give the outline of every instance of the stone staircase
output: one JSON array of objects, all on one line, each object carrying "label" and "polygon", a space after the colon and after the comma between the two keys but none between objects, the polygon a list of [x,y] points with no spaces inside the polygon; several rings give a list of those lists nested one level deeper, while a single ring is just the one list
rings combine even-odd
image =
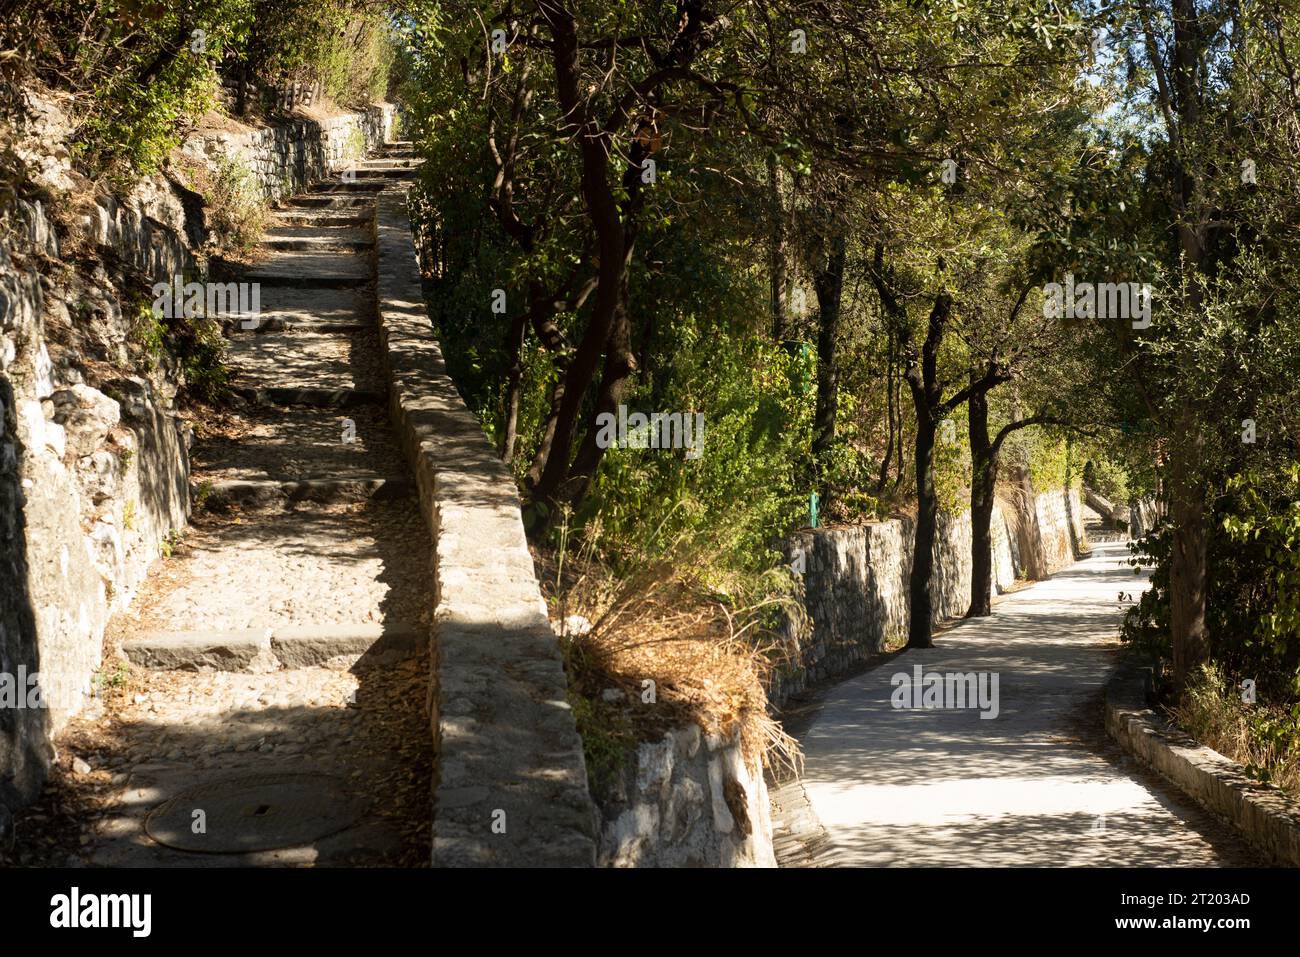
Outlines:
[{"label": "stone staircase", "polygon": [[[230,415],[198,425],[192,460],[193,525],[110,631],[148,685],[112,721],[122,739],[103,758],[122,778],[116,809],[96,836],[92,863],[194,863],[193,851],[236,855],[242,863],[395,863],[427,861],[430,750],[425,704],[432,605],[430,567],[432,548],[411,477],[389,420],[375,297],[375,201],[384,190],[404,189],[414,176],[411,145],[396,142],[337,178],[292,199],[276,213],[256,262],[231,279],[260,285],[261,314],[225,322],[234,404]],[[226,807],[211,835],[187,835],[176,801]],[[412,792],[406,820],[392,808],[408,783]],[[334,808],[310,805],[313,788]]]},{"label": "stone staircase", "polygon": [[[265,597],[242,576],[238,586],[249,600],[223,602],[215,581],[198,594],[188,589],[156,597],[148,628],[123,646],[131,661],[147,666],[183,667],[187,654],[209,666],[225,663],[239,670],[270,654],[282,658],[279,635],[292,628],[320,652],[360,653],[380,635],[412,636],[422,632],[420,615],[394,622],[391,596],[373,567],[370,589],[357,587],[357,543],[403,530],[401,545],[417,546],[418,517],[409,500],[415,488],[392,433],[385,407],[387,395],[374,301],[374,197],[377,190],[406,187],[415,175],[409,146],[391,143],[377,156],[289,201],[265,236],[263,255],[236,279],[260,285],[260,315],[225,322],[233,392],[243,403],[232,423],[199,443],[193,454],[192,497],[199,508],[217,516],[202,525],[196,553],[187,553],[180,563],[188,574],[216,574],[233,550],[247,551],[237,563],[256,566],[262,546],[299,553],[294,580],[269,579]],[[326,583],[351,597],[352,620],[338,618],[344,610],[317,603],[314,613],[295,599],[295,588],[311,590]],[[267,532],[250,541],[249,522],[262,529],[283,529],[295,547]],[[266,571],[290,570],[267,559]],[[290,617],[274,610],[284,606],[299,609]]]}]

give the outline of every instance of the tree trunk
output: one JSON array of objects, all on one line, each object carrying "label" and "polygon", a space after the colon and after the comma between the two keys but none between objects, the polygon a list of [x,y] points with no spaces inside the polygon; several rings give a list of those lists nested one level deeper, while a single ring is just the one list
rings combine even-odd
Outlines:
[{"label": "tree trunk", "polygon": [[818,347],[817,390],[812,449],[814,464],[820,473],[820,457],[832,448],[835,437],[835,424],[838,402],[837,345],[842,305],[843,280],[846,258],[846,241],[843,233],[837,233],[831,243],[831,248],[823,269],[813,277],[818,303]]},{"label": "tree trunk", "polygon": [[1173,538],[1170,571],[1170,616],[1175,687],[1181,691],[1199,666],[1209,660],[1209,638],[1207,620],[1208,538],[1203,491],[1196,477],[1196,469],[1204,450],[1204,438],[1191,420],[1193,413],[1186,409],[1179,415],[1183,441],[1176,443],[1170,454],[1169,499]]},{"label": "tree trunk", "polygon": [[579,93],[578,41],[574,16],[554,2],[540,5],[553,33],[552,55],[560,104],[570,114],[579,119],[576,137],[582,161],[581,192],[597,242],[598,264],[596,298],[586,332],[574,354],[557,394],[555,424],[550,439],[529,471],[538,475],[532,494],[543,501],[553,500],[569,475],[571,455],[583,398],[594,378],[600,358],[610,338],[624,291],[627,250],[617,201],[606,179],[610,157],[597,123],[585,111]]},{"label": "tree trunk", "polygon": [[991,598],[993,583],[991,522],[994,509],[994,495],[997,473],[997,457],[988,433],[988,402],[986,393],[980,392],[972,395],[968,402],[968,417],[972,459],[972,474],[970,498],[972,538],[971,545],[972,569],[970,606],[966,614],[966,618],[991,616]]},{"label": "tree trunk", "polygon": [[617,308],[592,419],[586,431],[570,471],[570,476],[563,494],[565,499],[575,503],[585,496],[605,451],[596,441],[600,431],[596,426],[596,415],[615,414],[624,397],[629,379],[637,367],[631,346],[631,328],[625,298]]},{"label": "tree trunk", "polygon": [[[886,376],[887,422],[888,435],[886,452],[882,462],[876,489],[877,499],[883,495],[888,479],[894,453],[896,432],[895,427],[894,392],[895,367],[894,350],[894,340],[891,332],[888,342],[887,372]],[[899,445],[901,451],[901,435]]]},{"label": "tree trunk", "polygon": [[782,344],[789,336],[787,309],[787,286],[788,268],[787,264],[785,215],[781,192],[780,166],[775,155],[769,155],[768,162],[769,214],[771,222],[770,291],[772,335],[775,342]]},{"label": "tree trunk", "polygon": [[522,353],[527,325],[527,314],[522,314],[512,320],[507,335],[507,352],[509,359],[507,374],[507,388],[504,411],[504,435],[501,452],[502,461],[510,465],[513,461],[517,439],[517,430],[522,378]]},{"label": "tree trunk", "polygon": [[1034,580],[1046,579],[1049,574],[1036,510],[1036,495],[1029,469],[1021,464],[1012,469],[1018,492],[1017,510],[1019,514],[1017,524],[1017,537],[1021,561],[1027,578]]},{"label": "tree trunk", "polygon": [[933,549],[937,525],[937,501],[934,482],[933,464],[936,424],[929,411],[917,405],[918,424],[915,451],[915,461],[917,481],[917,512],[913,558],[909,584],[909,603],[910,611],[908,648],[932,648],[932,609],[931,586],[933,571]]}]

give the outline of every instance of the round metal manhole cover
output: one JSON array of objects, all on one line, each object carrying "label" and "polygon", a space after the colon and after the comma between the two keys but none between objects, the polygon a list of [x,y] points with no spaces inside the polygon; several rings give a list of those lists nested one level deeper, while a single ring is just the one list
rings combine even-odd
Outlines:
[{"label": "round metal manhole cover", "polygon": [[339,779],[317,774],[286,774],[242,777],[201,786],[177,795],[150,811],[145,820],[145,832],[157,843],[179,850],[203,853],[244,853],[300,846],[339,832],[353,825],[361,815],[361,805],[345,792]]}]

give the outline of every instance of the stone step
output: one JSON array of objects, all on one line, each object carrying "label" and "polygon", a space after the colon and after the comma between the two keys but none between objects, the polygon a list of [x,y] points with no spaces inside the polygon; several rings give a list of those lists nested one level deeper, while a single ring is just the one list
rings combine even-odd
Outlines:
[{"label": "stone step", "polygon": [[366,178],[359,177],[353,182],[326,182],[318,184],[312,188],[312,195],[328,194],[371,193],[390,188],[396,183],[404,183],[407,178],[386,177]]},{"label": "stone step", "polygon": [[366,321],[342,321],[301,319],[276,315],[261,315],[257,317],[223,320],[223,332],[229,338],[241,335],[255,335],[274,332],[283,332],[308,335],[343,335],[375,328],[375,323]]},{"label": "stone step", "polygon": [[295,480],[245,479],[191,482],[191,500],[209,510],[222,510],[234,505],[259,508],[302,502],[357,502],[370,499],[383,501],[411,498],[416,490],[413,480],[405,476],[370,475],[347,478],[312,478]]},{"label": "stone step", "polygon": [[257,629],[197,631],[157,631],[145,633],[124,643],[123,652],[134,665],[154,670],[216,671],[263,670],[277,666],[290,669],[310,667],[341,656],[383,656],[405,657],[420,653],[427,647],[430,637],[429,628],[397,621],[380,624],[330,624],[286,626]]},{"label": "stone step", "polygon": [[296,211],[276,211],[272,214],[276,223],[280,226],[291,227],[363,227],[373,223],[373,211],[367,206],[365,212],[336,211],[328,208],[320,210],[312,209],[304,209]]},{"label": "stone step", "polygon": [[282,286],[272,286],[260,289],[260,314],[228,323],[231,336],[275,330],[308,327],[314,324],[342,324],[354,328],[373,328],[375,324],[374,302],[366,287],[354,289],[311,289]]},{"label": "stone step", "polygon": [[358,180],[410,180],[415,178],[415,170],[410,167],[373,167],[361,166],[354,171]]},{"label": "stone step", "polygon": [[300,194],[292,197],[286,201],[288,206],[296,208],[313,208],[354,211],[359,210],[370,211],[373,207],[373,198],[365,195],[320,195]]},{"label": "stone step", "polygon": [[387,410],[381,405],[354,407],[345,414],[305,408],[245,410],[234,425],[214,431],[194,448],[191,460],[194,483],[201,491],[204,485],[243,482],[266,482],[294,484],[301,481],[326,480],[369,483],[378,476],[400,476],[406,474],[406,461],[394,438]]},{"label": "stone step", "polygon": [[352,288],[373,282],[373,257],[362,253],[328,251],[274,251],[242,272],[240,279],[247,282],[256,282],[263,286],[287,286],[299,288],[333,289]]},{"label": "stone step", "polygon": [[345,230],[304,227],[287,227],[270,230],[265,234],[262,244],[263,248],[273,251],[336,251],[357,253],[373,248],[373,239],[365,235],[365,230]]},{"label": "stone step", "polygon": [[[379,342],[374,329],[328,336],[301,335],[285,332],[268,332],[258,335],[245,335],[228,340],[227,364],[232,374],[232,386],[239,390],[261,390],[273,401],[286,401],[274,397],[309,391],[330,394],[363,392],[383,396],[386,392]],[[297,402],[319,404],[311,399],[287,400],[286,404]],[[336,400],[324,404],[336,405]]]},{"label": "stone step", "polygon": [[384,402],[388,394],[384,390],[347,388],[333,389],[310,387],[268,387],[234,386],[231,391],[248,402],[264,406],[305,406],[323,408],[347,408]]},{"label": "stone step", "polygon": [[429,623],[433,609],[429,594],[431,543],[422,513],[407,500],[368,499],[357,502],[293,502],[260,509],[241,507],[221,512],[199,510],[168,558],[153,567],[133,611],[138,634],[153,632],[223,632],[286,627],[395,622]]}]

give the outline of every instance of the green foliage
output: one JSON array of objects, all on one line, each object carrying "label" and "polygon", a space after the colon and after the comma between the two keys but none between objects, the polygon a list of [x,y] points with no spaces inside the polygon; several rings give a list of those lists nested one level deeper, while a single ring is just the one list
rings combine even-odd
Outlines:
[{"label": "green foliage", "polygon": [[1120,505],[1127,504],[1131,499],[1128,475],[1122,465],[1116,463],[1105,457],[1099,456],[1086,460],[1082,475],[1084,484],[1109,501]]},{"label": "green foliage", "polygon": [[685,535],[709,538],[715,544],[713,558],[721,567],[759,570],[773,563],[768,543],[805,513],[807,492],[789,466],[808,440],[811,411],[806,400],[790,389],[791,358],[786,352],[755,337],[708,337],[707,343],[687,324],[678,331],[686,340],[674,353],[679,357],[670,382],[660,386],[668,401],[655,403],[647,390],[639,390],[628,406],[632,409],[703,412],[705,427],[702,455],[691,461],[683,451],[611,449],[605,454],[594,492],[577,515],[580,522],[598,522],[612,558],[639,543],[652,549]]},{"label": "green foliage", "polygon": [[1186,696],[1173,710],[1177,722],[1198,740],[1241,763],[1248,775],[1262,782],[1274,784],[1300,795],[1300,701],[1287,706],[1268,702],[1257,697],[1254,701],[1247,700],[1239,681],[1228,676],[1220,665],[1212,664],[1202,667],[1189,686]]},{"label": "green foliage", "polygon": [[117,661],[111,671],[101,668],[92,675],[92,687],[98,692],[109,688],[116,689],[125,685],[130,676],[130,669],[125,661]]},{"label": "green foliage", "polygon": [[1240,661],[1258,663],[1258,670],[1288,689],[1289,694],[1300,701],[1300,465],[1292,465],[1272,488],[1261,475],[1252,471],[1233,476],[1227,483],[1227,509],[1219,522],[1233,551],[1215,566],[1215,579],[1232,589],[1232,597],[1245,606],[1232,609],[1238,614],[1232,624],[1239,643],[1224,660],[1228,666],[1245,667]]},{"label": "green foliage", "polygon": [[213,240],[213,251],[246,254],[260,243],[269,218],[269,207],[260,184],[243,161],[236,157],[222,156],[216,162],[215,175],[209,172],[207,166],[196,164],[189,168],[191,186],[202,195],[207,206],[209,230]]},{"label": "green foliage", "polygon": [[[1210,634],[1212,660],[1236,680],[1253,679],[1262,693],[1280,701],[1300,701],[1300,557],[1300,467],[1292,466],[1271,481],[1252,471],[1231,478],[1212,515],[1220,533],[1210,535],[1210,581],[1207,620]],[[1122,635],[1161,659],[1169,660],[1169,573],[1172,537],[1167,525],[1133,546],[1135,560],[1154,566],[1151,588],[1127,614]]]},{"label": "green foliage", "polygon": [[130,0],[44,0],[40,3],[18,3],[6,25],[5,48],[52,83],[82,94],[78,145],[90,170],[124,181],[158,169],[188,127],[206,111],[220,108],[227,97],[222,91],[264,87],[273,101],[274,89],[287,82],[319,83],[324,95],[339,105],[361,105],[386,97],[396,54],[389,18],[383,6],[359,0],[177,0],[146,4]]},{"label": "green foliage", "polygon": [[637,740],[628,717],[620,706],[572,693],[569,698],[578,732],[582,739],[585,762],[593,793],[600,796],[607,795],[626,765],[637,744]]},{"label": "green foliage", "polygon": [[183,394],[203,403],[218,403],[227,397],[230,372],[226,364],[225,343],[218,320],[207,316],[187,317],[183,315],[168,317],[157,314],[147,298],[142,297],[136,301],[136,316],[133,337],[142,350],[144,363],[150,370],[165,365],[174,366],[181,379]]}]

